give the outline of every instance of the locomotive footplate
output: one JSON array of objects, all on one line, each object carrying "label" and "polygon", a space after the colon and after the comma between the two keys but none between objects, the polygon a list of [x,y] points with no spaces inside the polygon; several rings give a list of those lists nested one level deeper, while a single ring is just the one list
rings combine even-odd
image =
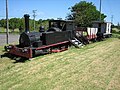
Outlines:
[{"label": "locomotive footplate", "polygon": [[68,50],[69,41],[63,41],[65,42],[61,42],[53,44],[47,45],[40,47],[39,47],[34,50],[44,50],[42,51],[46,50],[49,52],[47,53],[52,53],[61,52],[67,50]]},{"label": "locomotive footplate", "polygon": [[33,52],[37,51],[41,51],[42,49],[42,51],[47,50],[52,53],[53,52],[59,52],[64,51],[68,49],[69,41],[63,41],[65,42],[60,42],[55,44],[47,45],[39,47],[33,47],[35,48],[31,47],[26,47],[22,48],[18,47],[20,46],[14,45],[5,46],[5,50],[10,54],[22,57],[28,58],[32,58],[36,55],[34,55],[35,53]]}]

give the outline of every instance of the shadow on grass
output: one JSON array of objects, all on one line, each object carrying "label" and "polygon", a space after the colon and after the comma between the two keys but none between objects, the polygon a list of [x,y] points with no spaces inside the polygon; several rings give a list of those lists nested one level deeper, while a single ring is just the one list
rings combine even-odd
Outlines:
[{"label": "shadow on grass", "polygon": [[14,60],[16,61],[12,63],[23,63],[27,61],[28,60],[30,59],[26,58],[20,57],[7,53],[5,53],[1,55],[1,59],[2,58],[6,57],[12,60]]},{"label": "shadow on grass", "polygon": [[[41,57],[49,54],[51,53],[42,53],[38,55],[36,55],[32,58],[29,59],[24,57],[17,56],[12,54],[7,53],[3,53],[5,54],[0,55],[0,58],[4,58],[5,57],[9,58],[10,60],[14,60],[16,61],[12,63],[25,63],[26,61],[30,61],[34,58],[38,58],[36,57],[40,58],[41,55]],[[2,51],[5,52],[5,50]]]},{"label": "shadow on grass", "polygon": [[120,34],[114,34],[116,33],[112,34],[112,38],[116,38],[120,39]]}]

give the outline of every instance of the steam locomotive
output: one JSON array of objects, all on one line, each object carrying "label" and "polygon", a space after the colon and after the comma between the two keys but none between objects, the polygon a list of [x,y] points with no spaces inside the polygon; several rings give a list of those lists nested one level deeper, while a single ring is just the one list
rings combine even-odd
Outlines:
[{"label": "steam locomotive", "polygon": [[[73,36],[73,33],[74,25],[73,21],[66,21],[62,20],[61,22],[58,20],[53,20],[49,21],[49,28],[46,32],[43,30],[44,28],[41,29],[40,32],[30,32],[29,29],[29,15],[27,14],[24,15],[25,21],[25,32],[23,32],[20,36],[19,41],[19,45],[13,45],[5,46],[5,50],[9,52],[8,53],[19,56],[27,58],[31,58],[37,55],[46,53],[59,52],[63,51],[68,49],[69,43],[69,38],[70,40]],[[55,26],[56,25],[58,26]]]},{"label": "steam locomotive", "polygon": [[[67,50],[70,45],[73,45],[78,48],[79,46],[89,44],[89,41],[99,39],[104,37],[104,34],[107,35],[111,35],[110,30],[110,23],[109,26],[109,31],[105,29],[104,30],[104,32],[102,30],[103,28],[101,28],[101,30],[97,27],[93,28],[83,28],[77,27],[75,26],[75,22],[72,20],[50,20],[49,23],[49,28],[46,32],[43,27],[41,27],[39,32],[30,32],[29,27],[29,17],[31,17],[27,14],[24,15],[25,21],[25,32],[21,33],[19,40],[19,44],[17,45],[13,45],[5,46],[5,50],[10,54],[16,55],[22,57],[28,58],[32,58],[38,55],[43,54],[55,52],[59,52]],[[94,24],[95,26],[98,24]]]}]

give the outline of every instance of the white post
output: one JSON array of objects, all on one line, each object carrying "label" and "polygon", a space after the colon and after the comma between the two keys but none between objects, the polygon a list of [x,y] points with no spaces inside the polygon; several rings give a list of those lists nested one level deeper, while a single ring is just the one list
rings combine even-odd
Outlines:
[{"label": "white post", "polygon": [[9,44],[9,39],[8,41],[9,37],[9,27],[8,14],[8,0],[6,0],[6,43]]},{"label": "white post", "polygon": [[100,1],[100,8],[99,9],[100,13],[100,17],[99,18],[101,22],[101,0]]}]

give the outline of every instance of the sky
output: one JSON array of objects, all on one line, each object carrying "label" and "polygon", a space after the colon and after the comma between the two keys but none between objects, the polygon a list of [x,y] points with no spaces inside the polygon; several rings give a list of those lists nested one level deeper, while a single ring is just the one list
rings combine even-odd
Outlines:
[{"label": "sky", "polygon": [[[76,5],[74,4],[81,2],[79,1],[83,1],[92,2],[97,8],[98,11],[99,9],[100,0],[8,0],[8,8],[9,18],[11,18],[15,17],[19,18],[23,17],[24,14],[30,14],[30,17],[32,20],[33,16],[33,12],[31,11],[36,10],[38,11],[36,11],[37,17],[36,15],[36,20],[41,19],[49,19],[53,18],[55,19],[60,18],[65,19],[65,17],[71,12],[67,9],[70,7]],[[120,0],[101,0],[102,2],[102,13],[103,13],[108,16],[107,17],[105,20],[108,22],[112,21],[111,20],[112,15],[113,17],[113,22],[114,24],[118,24],[118,21],[120,24]],[[6,10],[5,3],[6,0],[0,0],[0,19],[4,18],[5,20],[6,13],[5,15]]]}]

